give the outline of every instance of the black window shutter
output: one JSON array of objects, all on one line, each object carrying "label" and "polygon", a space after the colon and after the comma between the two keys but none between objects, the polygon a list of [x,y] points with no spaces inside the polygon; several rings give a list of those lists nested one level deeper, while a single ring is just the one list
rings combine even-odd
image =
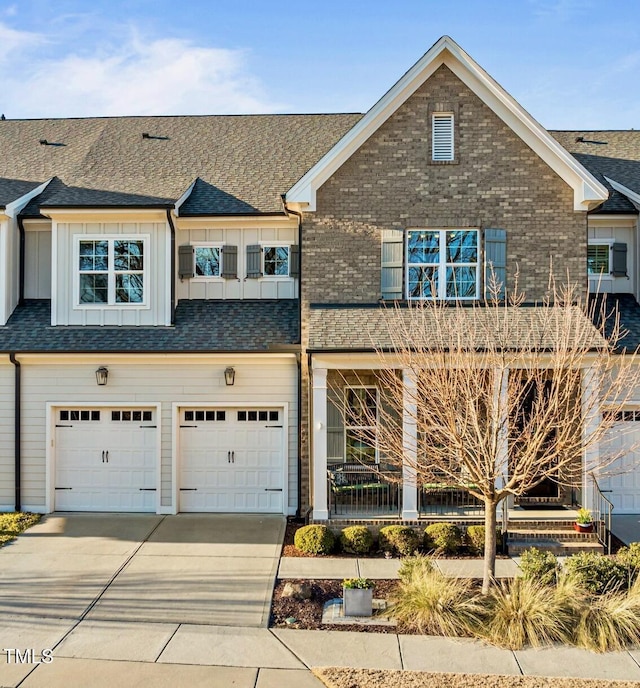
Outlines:
[{"label": "black window shutter", "polygon": [[627,243],[614,243],[612,249],[612,265],[611,274],[615,277],[624,277],[628,276],[627,269]]},{"label": "black window shutter", "polygon": [[259,245],[252,245],[247,246],[246,255],[247,259],[246,276],[253,279],[258,278],[262,276],[262,247]]},{"label": "black window shutter", "polygon": [[298,245],[291,245],[289,254],[290,258],[289,269],[289,273],[290,277],[299,277],[300,269],[300,254]]},{"label": "black window shutter", "polygon": [[191,278],[194,276],[194,248],[190,245],[180,245],[178,252],[178,275],[180,279]]},{"label": "black window shutter", "polygon": [[499,291],[499,297],[503,299],[505,294],[506,272],[506,230],[502,229],[484,229],[484,255],[485,277],[485,298],[490,299],[495,297],[491,289],[491,280],[493,275],[500,288]]},{"label": "black window shutter", "polygon": [[236,279],[238,270],[237,267],[237,246],[227,245],[222,246],[222,271],[221,276],[226,279]]}]

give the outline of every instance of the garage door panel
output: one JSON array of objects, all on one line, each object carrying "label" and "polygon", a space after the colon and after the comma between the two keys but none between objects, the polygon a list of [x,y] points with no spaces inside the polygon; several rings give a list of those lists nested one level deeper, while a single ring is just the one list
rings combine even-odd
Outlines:
[{"label": "garage door panel", "polygon": [[618,457],[615,461],[608,466],[601,475],[598,480],[600,487],[613,504],[615,514],[640,514],[640,411],[625,411],[620,414],[621,419],[609,432],[602,444],[603,454]]}]

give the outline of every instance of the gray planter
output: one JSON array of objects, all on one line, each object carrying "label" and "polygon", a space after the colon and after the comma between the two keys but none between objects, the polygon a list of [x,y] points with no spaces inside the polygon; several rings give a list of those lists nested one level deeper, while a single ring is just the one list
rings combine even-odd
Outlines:
[{"label": "gray planter", "polygon": [[372,611],[373,589],[363,589],[343,588],[343,610],[345,616],[350,616],[363,617],[372,616]]}]

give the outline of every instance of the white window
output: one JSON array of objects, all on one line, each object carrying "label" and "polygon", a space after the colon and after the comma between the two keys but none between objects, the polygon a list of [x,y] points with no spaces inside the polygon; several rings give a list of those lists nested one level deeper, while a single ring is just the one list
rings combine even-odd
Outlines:
[{"label": "white window", "polygon": [[435,113],[432,117],[432,161],[454,161],[454,117],[453,113]]},{"label": "white window", "polygon": [[609,276],[611,272],[610,262],[611,244],[609,241],[604,243],[597,243],[589,244],[587,250],[587,266],[589,275],[600,276]]},{"label": "white window", "polygon": [[146,270],[145,258],[147,238],[142,236],[130,237],[88,237],[82,236],[77,239],[77,306],[102,306],[109,305],[128,306],[141,306],[145,304]]},{"label": "white window", "polygon": [[408,299],[420,299],[429,298],[462,300],[477,299],[479,294],[478,245],[478,229],[415,229],[407,231],[407,243],[406,290]]},{"label": "white window", "polygon": [[377,463],[378,459],[376,432],[378,420],[378,389],[374,386],[350,386],[345,388],[345,462],[350,463]]},{"label": "white window", "polygon": [[222,273],[222,247],[219,245],[196,245],[194,247],[194,266],[193,273],[196,278],[220,278]]},{"label": "white window", "polygon": [[290,247],[287,245],[278,246],[270,245],[265,245],[263,248],[263,275],[266,277],[289,277],[290,265]]}]

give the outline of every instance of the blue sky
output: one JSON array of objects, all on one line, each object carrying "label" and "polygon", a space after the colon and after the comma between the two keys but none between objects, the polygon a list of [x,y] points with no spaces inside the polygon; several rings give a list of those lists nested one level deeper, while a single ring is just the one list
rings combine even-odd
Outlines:
[{"label": "blue sky", "polygon": [[640,4],[635,0],[438,0],[353,0],[309,2],[229,0],[55,0],[0,0],[0,111],[10,118],[150,114],[192,114],[286,112],[365,112],[443,33],[451,36],[546,127],[560,129],[640,128],[640,92],[637,86],[640,69]]}]

